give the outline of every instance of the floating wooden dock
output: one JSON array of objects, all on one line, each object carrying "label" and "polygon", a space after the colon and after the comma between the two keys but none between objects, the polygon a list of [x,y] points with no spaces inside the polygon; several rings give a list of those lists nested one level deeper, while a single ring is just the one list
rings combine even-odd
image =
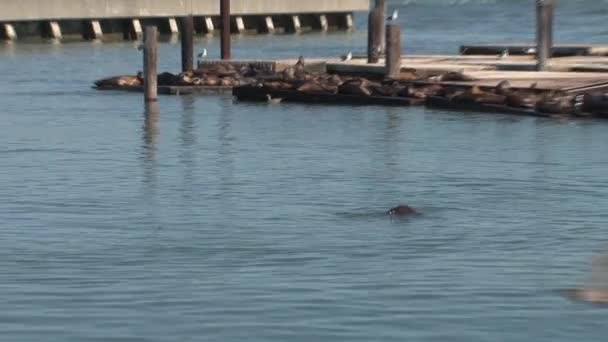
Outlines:
[{"label": "floating wooden dock", "polygon": [[[510,56],[506,58],[485,55],[479,56],[465,55],[408,55],[402,57],[400,73],[395,80],[402,86],[411,86],[415,88],[436,87],[461,91],[473,90],[493,93],[502,82],[507,81],[510,90],[534,95],[537,101],[546,95],[567,97],[573,100],[576,96],[583,95],[608,93],[608,72],[604,72],[604,66],[608,71],[608,57],[595,56],[579,57],[563,57],[550,59],[554,69],[567,71],[521,71],[518,67],[510,68],[504,67],[509,65],[534,64],[535,60],[530,56]],[[400,106],[421,105],[458,110],[472,110],[536,116],[564,115],[561,111],[555,112],[546,112],[547,108],[523,107],[511,107],[507,104],[487,103],[472,101],[451,101],[449,96],[442,97],[431,94],[426,98],[372,95],[368,96],[354,95],[332,92],[321,92],[313,93],[294,90],[269,87],[265,86],[265,81],[279,80],[284,70],[294,65],[297,60],[261,60],[219,61],[207,60],[202,65],[225,63],[232,64],[236,69],[249,65],[253,65],[271,76],[258,76],[256,82],[235,87],[227,86],[164,85],[158,87],[158,93],[172,95],[226,93],[230,92],[239,99],[245,101],[268,101],[267,94],[273,99],[279,98],[285,102],[357,105],[381,105]],[[378,63],[369,64],[362,58],[356,57],[345,62],[339,58],[329,59],[306,59],[305,70],[312,74],[336,74],[344,78],[362,77],[374,82],[379,82],[384,79],[385,71],[384,61],[380,59]],[[589,108],[604,118],[608,112],[608,101],[601,100]],[[142,87],[106,87],[99,90],[115,90],[142,91]],[[463,76],[461,78],[441,78],[449,73]],[[582,68],[587,70],[572,72],[574,68]]]},{"label": "floating wooden dock", "polygon": [[[505,51],[510,55],[536,55],[536,45],[531,43],[523,44],[488,44],[466,45],[461,45],[459,50],[461,55],[501,55]],[[552,56],[557,57],[582,56],[608,56],[608,45],[590,44],[558,44],[553,46],[551,50]]]},{"label": "floating wooden dock", "polygon": [[283,102],[296,102],[316,104],[336,104],[359,105],[371,105],[402,106],[419,105],[425,102],[418,99],[402,97],[376,96],[367,96],[344,94],[318,93],[311,93],[294,90],[276,89],[268,87],[248,86],[234,87],[232,94],[240,100],[246,101],[263,102],[268,102],[267,95],[274,99],[279,99]]}]

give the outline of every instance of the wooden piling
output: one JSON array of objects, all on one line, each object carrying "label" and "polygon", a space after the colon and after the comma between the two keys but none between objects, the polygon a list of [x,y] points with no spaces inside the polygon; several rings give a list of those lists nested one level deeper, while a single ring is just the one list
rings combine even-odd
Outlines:
[{"label": "wooden piling", "polygon": [[401,68],[401,31],[399,25],[395,23],[390,24],[386,25],[386,43],[385,76],[389,78],[395,79],[399,77]]},{"label": "wooden piling", "polygon": [[220,0],[220,5],[221,27],[221,60],[231,59],[230,32],[230,0]]},{"label": "wooden piling", "polygon": [[145,101],[156,101],[157,97],[157,28],[154,26],[146,26],[144,33],[144,51],[143,56],[144,88],[144,97]]},{"label": "wooden piling", "polygon": [[537,71],[545,71],[547,67],[547,61],[551,56],[551,51],[553,43],[552,40],[553,16],[554,0],[537,0],[536,7],[537,20],[536,43]]},{"label": "wooden piling", "polygon": [[370,13],[368,19],[368,45],[367,49],[368,63],[378,63],[380,55],[383,51],[384,29],[384,24],[385,20],[384,15],[384,0],[376,0],[375,7]]},{"label": "wooden piling", "polygon": [[181,50],[182,72],[193,71],[193,45],[194,23],[194,19],[192,15],[181,18]]}]

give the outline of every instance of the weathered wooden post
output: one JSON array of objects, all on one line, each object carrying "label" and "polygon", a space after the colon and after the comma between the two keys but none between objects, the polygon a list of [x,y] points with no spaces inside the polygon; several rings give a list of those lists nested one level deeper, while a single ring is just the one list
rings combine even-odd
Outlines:
[{"label": "weathered wooden post", "polygon": [[193,16],[189,15],[181,19],[181,38],[182,70],[183,72],[192,71],[193,69],[193,39],[194,23]]},{"label": "weathered wooden post", "polygon": [[221,59],[225,60],[231,58],[230,35],[231,24],[230,19],[230,0],[220,0],[220,6],[221,28]]},{"label": "weathered wooden post", "polygon": [[554,0],[537,0],[536,9],[537,19],[536,42],[537,71],[545,71],[547,68],[547,61],[551,56],[551,52],[553,44],[552,38],[554,5]]},{"label": "weathered wooden post", "polygon": [[367,49],[368,63],[377,63],[381,54],[384,49],[384,41],[385,9],[385,0],[376,0],[374,8],[370,11],[368,19],[368,44]]},{"label": "weathered wooden post", "polygon": [[144,97],[145,101],[156,101],[157,97],[157,28],[154,26],[146,26],[144,33],[143,70],[144,74]]},{"label": "weathered wooden post", "polygon": [[386,51],[385,68],[386,66],[385,76],[388,78],[395,79],[399,77],[401,69],[401,32],[400,27],[397,23],[391,22],[386,25]]}]

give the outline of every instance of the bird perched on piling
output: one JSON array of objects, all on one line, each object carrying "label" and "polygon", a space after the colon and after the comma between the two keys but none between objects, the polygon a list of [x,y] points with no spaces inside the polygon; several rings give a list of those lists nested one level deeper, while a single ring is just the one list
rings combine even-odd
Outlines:
[{"label": "bird perched on piling", "polygon": [[387,18],[388,21],[393,21],[397,20],[398,16],[398,11],[396,8],[392,13],[392,15],[388,17]]}]

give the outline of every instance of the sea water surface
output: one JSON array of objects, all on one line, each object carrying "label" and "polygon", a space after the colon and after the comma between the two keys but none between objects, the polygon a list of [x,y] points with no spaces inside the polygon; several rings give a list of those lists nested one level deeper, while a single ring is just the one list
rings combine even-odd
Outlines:
[{"label": "sea water surface", "polygon": [[[0,46],[0,341],[368,341],[604,341],[608,332],[607,311],[565,301],[551,290],[576,285],[585,278],[591,256],[606,247],[608,195],[608,122],[599,120],[562,120],[431,110],[420,107],[402,108],[239,103],[228,96],[160,97],[157,104],[145,109],[140,94],[95,91],[90,88],[94,79],[140,70],[141,56],[132,42],[54,44],[24,41]],[[505,41],[533,41],[533,1],[389,1],[389,8],[399,6],[406,53],[456,53],[460,44]],[[351,33],[287,35],[234,36],[233,54],[237,57],[333,56],[365,50],[365,15],[356,16],[357,29]],[[558,42],[607,42],[605,23],[608,5],[605,1],[559,1],[555,34]],[[160,47],[160,70],[176,70],[179,66],[179,45],[164,42]],[[401,202],[417,207],[423,215],[403,220],[390,219],[384,211]],[[197,50],[207,47],[213,57],[218,55],[218,39],[197,39]]]}]

